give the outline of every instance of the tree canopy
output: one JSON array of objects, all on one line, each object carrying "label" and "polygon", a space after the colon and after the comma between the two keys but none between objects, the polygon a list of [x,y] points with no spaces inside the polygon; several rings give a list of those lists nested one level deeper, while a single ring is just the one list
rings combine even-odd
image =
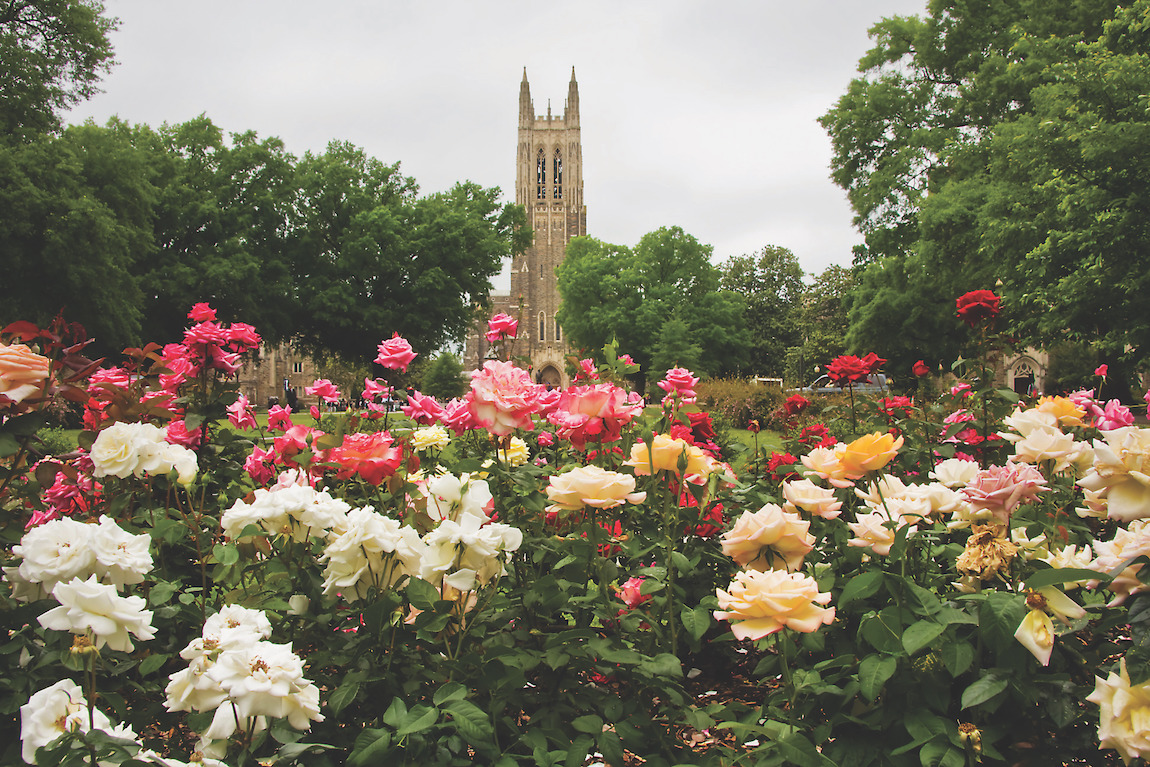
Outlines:
[{"label": "tree canopy", "polygon": [[742,294],[746,303],[744,318],[751,340],[747,363],[748,372],[764,375],[779,375],[783,370],[787,348],[801,343],[799,316],[804,288],[803,279],[804,273],[793,252],[783,247],[768,245],[755,254],[732,257],[722,265],[720,285],[722,289]]},{"label": "tree canopy", "polygon": [[657,357],[660,366],[668,364],[677,350],[692,358],[697,354],[698,371],[711,375],[733,372],[745,364],[750,337],[743,324],[744,298],[736,293],[721,290],[719,270],[709,261],[712,249],[677,227],[666,227],[644,235],[634,249],[584,237],[571,239],[564,262],[557,268],[558,286],[563,300],[557,316],[571,345],[594,351],[616,338],[620,349],[630,354],[646,374],[662,375],[654,366]]},{"label": "tree canopy", "polygon": [[60,129],[63,111],[96,93],[98,82],[113,64],[113,51],[108,35],[118,24],[117,20],[105,16],[103,3],[93,0],[11,0],[0,5],[0,71],[4,73],[0,93],[0,141],[23,140]]},{"label": "tree canopy", "polygon": [[1084,0],[1070,4],[1023,0],[960,2],[934,1],[925,16],[884,19],[871,30],[877,46],[859,63],[862,75],[822,120],[834,143],[833,177],[848,193],[867,244],[856,252],[856,263],[864,268],[851,309],[851,346],[872,349],[902,365],[929,349],[939,355],[953,353],[959,327],[952,310],[956,295],[1001,281],[1011,329],[1020,340],[1039,344],[1067,338],[1092,342],[1104,353],[1144,362],[1150,339],[1147,299],[1150,250],[1145,183],[1150,121],[1145,96],[1150,87],[1150,2],[1139,0],[1122,9],[1114,0]]}]

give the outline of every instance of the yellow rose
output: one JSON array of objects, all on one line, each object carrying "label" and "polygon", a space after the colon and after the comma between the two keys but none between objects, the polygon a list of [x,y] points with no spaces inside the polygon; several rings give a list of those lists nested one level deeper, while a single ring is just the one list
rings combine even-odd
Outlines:
[{"label": "yellow rose", "polygon": [[642,503],[647,493],[635,493],[635,476],[607,470],[590,464],[562,474],[552,476],[547,490],[548,499],[553,503],[547,508],[547,512],[566,511],[576,511],[586,506],[602,508],[612,508],[626,503]]},{"label": "yellow rose", "polygon": [[801,518],[797,513],[785,511],[776,504],[769,503],[756,512],[744,512],[732,528],[723,535],[721,541],[723,553],[735,560],[740,566],[756,570],[766,570],[776,568],[795,570],[801,567],[804,557],[813,549],[814,537],[808,533],[810,522]]},{"label": "yellow rose", "polygon": [[720,468],[716,461],[699,448],[681,439],[676,439],[664,434],[656,434],[650,447],[644,442],[638,442],[633,446],[630,458],[624,465],[633,467],[636,475],[647,475],[652,473],[652,467],[655,471],[668,470],[678,473],[680,459],[686,455],[686,467],[684,473],[688,475],[706,475]]},{"label": "yellow rose", "polygon": [[1119,674],[1111,672],[1106,680],[1096,676],[1096,690],[1085,699],[1100,706],[1100,723],[1098,733],[1101,748],[1111,748],[1116,749],[1126,765],[1135,757],[1145,757],[1150,755],[1150,731],[1145,724],[1150,718],[1150,682],[1131,685],[1124,658],[1120,661]]},{"label": "yellow rose", "polygon": [[1040,398],[1035,410],[1053,415],[1062,426],[1082,426],[1085,410],[1068,398],[1057,396],[1048,396]]},{"label": "yellow rose", "polygon": [[896,456],[904,441],[902,436],[896,438],[888,432],[877,432],[861,437],[848,444],[839,456],[839,460],[847,477],[857,479],[869,472],[877,471],[885,466]]},{"label": "yellow rose", "polygon": [[1015,638],[1044,666],[1048,665],[1054,643],[1055,636],[1054,627],[1051,619],[1043,609],[1031,609],[1014,634]]},{"label": "yellow rose", "polygon": [[726,591],[718,588],[717,593],[720,610],[713,612],[717,620],[740,621],[732,624],[732,632],[737,639],[758,639],[785,628],[804,633],[814,632],[820,625],[829,624],[834,620],[835,608],[823,608],[832,599],[829,593],[820,592],[814,579],[802,574],[774,570],[765,572],[741,571],[737,573]]},{"label": "yellow rose", "polygon": [[24,344],[0,345],[0,394],[12,401],[18,403],[40,391],[42,387],[41,382],[49,376],[50,368],[49,359],[33,352]]}]

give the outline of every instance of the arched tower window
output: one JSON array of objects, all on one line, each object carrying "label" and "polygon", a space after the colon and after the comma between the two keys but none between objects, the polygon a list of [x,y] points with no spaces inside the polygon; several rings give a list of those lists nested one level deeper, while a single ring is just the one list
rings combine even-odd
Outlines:
[{"label": "arched tower window", "polygon": [[539,341],[542,342],[546,340],[546,314],[543,312],[539,312]]},{"label": "arched tower window", "polygon": [[556,317],[555,326],[554,339],[558,342],[562,341],[562,333],[560,325]]},{"label": "arched tower window", "polygon": [[543,200],[546,199],[546,157],[542,148],[540,148],[537,155],[537,199]]},{"label": "arched tower window", "polygon": [[556,148],[553,162],[554,196],[555,199],[562,199],[562,162],[560,149]]}]

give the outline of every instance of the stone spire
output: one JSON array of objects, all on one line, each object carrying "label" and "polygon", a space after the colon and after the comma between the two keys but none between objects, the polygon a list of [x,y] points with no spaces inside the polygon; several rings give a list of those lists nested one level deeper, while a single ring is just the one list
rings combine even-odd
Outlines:
[{"label": "stone spire", "polygon": [[579,115],[579,100],[578,87],[575,75],[575,68],[573,66],[565,110],[565,120],[567,125],[571,127],[578,127],[580,122]]},{"label": "stone spire", "polygon": [[519,108],[519,128],[531,128],[535,117],[533,104],[530,93],[530,88],[527,76],[526,68],[524,66],[523,78],[520,85]]}]

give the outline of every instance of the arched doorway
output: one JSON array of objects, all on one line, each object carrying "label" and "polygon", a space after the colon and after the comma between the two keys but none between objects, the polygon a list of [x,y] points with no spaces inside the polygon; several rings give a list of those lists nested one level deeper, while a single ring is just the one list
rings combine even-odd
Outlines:
[{"label": "arched doorway", "polygon": [[562,377],[560,371],[552,365],[546,365],[537,373],[536,382],[544,385],[551,389],[560,388],[562,385]]},{"label": "arched doorway", "polygon": [[1015,393],[1021,395],[1027,395],[1033,392],[1035,384],[1035,374],[1033,369],[1027,362],[1019,362],[1014,366],[1013,373],[1012,388]]}]

